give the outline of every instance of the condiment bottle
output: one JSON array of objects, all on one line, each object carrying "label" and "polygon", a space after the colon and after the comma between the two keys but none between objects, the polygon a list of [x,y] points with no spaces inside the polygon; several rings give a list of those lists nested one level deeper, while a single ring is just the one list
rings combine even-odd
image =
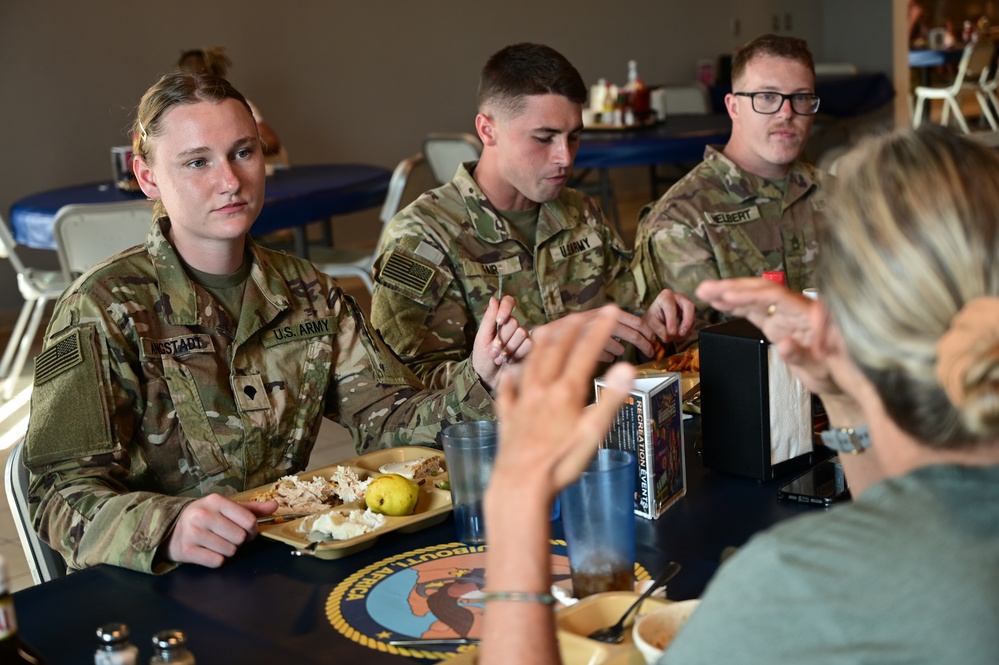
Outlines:
[{"label": "condiment bottle", "polygon": [[18,627],[10,585],[7,563],[4,556],[0,554],[0,663],[44,665],[45,662],[38,653],[23,640],[18,631]]},{"label": "condiment bottle", "polygon": [[634,116],[634,120],[640,123],[645,122],[649,115],[650,109],[650,102],[649,91],[638,74],[636,61],[631,59],[628,63],[628,82],[627,86],[629,93],[631,108]]},{"label": "condiment bottle", "polygon": [[762,278],[763,278],[778,284],[786,285],[786,279],[784,271],[766,271],[761,274]]},{"label": "condiment bottle", "polygon": [[154,654],[150,661],[150,665],[160,665],[168,663],[175,665],[195,665],[195,658],[186,647],[186,640],[183,632],[178,630],[165,630],[156,634],[152,639]]},{"label": "condiment bottle", "polygon": [[137,665],[138,648],[129,642],[130,632],[126,624],[120,623],[110,623],[98,628],[96,632],[100,647],[96,650],[94,659],[95,665]]}]

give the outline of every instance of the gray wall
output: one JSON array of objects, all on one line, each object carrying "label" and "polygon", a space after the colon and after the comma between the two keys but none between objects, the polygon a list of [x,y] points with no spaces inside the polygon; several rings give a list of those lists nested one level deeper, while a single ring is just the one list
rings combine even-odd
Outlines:
[{"label": "gray wall", "polygon": [[[564,52],[590,83],[601,77],[623,83],[628,59],[635,59],[647,84],[692,81],[696,59],[717,57],[757,34],[771,30],[774,16],[781,18],[781,32],[805,37],[820,60],[844,60],[823,24],[836,22],[842,0],[796,2],[792,0],[624,0],[601,2],[511,0],[495,3],[443,0],[424,2],[338,2],[323,0],[214,2],[202,0],[80,2],[74,0],[0,3],[0,87],[5,93],[0,109],[0,213],[7,219],[11,202],[40,190],[109,178],[109,146],[124,144],[131,112],[145,88],[172,65],[182,48],[223,44],[235,63],[229,76],[278,131],[294,163],[356,161],[391,166],[416,150],[429,131],[472,130],[477,73],[486,57],[509,42],[542,41]],[[0,312],[18,308],[21,302],[5,261],[0,268]],[[884,70],[889,64],[875,47],[863,64]],[[53,252],[28,252],[30,261],[54,261]],[[845,2],[865,9],[890,0]],[[865,44],[851,44],[849,52],[864,51]],[[738,19],[740,33],[733,36],[732,20]],[[787,13],[793,18],[790,31],[783,24]],[[825,57],[830,42],[837,58]],[[361,219],[374,226],[373,214]]]}]

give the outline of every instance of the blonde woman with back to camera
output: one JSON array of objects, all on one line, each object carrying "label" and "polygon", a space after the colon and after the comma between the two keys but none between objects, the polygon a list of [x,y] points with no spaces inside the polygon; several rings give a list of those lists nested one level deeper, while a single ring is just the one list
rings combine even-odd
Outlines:
[{"label": "blonde woman with back to camera", "polygon": [[[817,302],[766,281],[753,278],[702,283],[697,295],[717,309],[748,318],[762,329],[807,386],[823,398],[832,428],[822,438],[838,449],[855,496],[851,503],[789,521],[756,536],[724,564],[705,592],[700,607],[663,656],[661,663],[999,663],[999,398],[999,153],[935,125],[869,140],[843,161],[827,223],[821,226]],[[531,653],[552,655],[555,642],[538,602],[516,602],[506,591],[537,601],[547,579],[536,580],[532,588],[518,588],[517,565],[530,569],[530,548],[507,548],[490,572],[489,585],[498,600],[489,604],[481,663],[499,662],[514,653],[518,662],[533,662]],[[537,448],[504,437],[502,455],[537,454]],[[514,523],[500,518],[489,525],[494,539],[514,538]],[[500,402],[502,417],[511,418],[530,405]],[[517,621],[517,640],[503,633]]]}]

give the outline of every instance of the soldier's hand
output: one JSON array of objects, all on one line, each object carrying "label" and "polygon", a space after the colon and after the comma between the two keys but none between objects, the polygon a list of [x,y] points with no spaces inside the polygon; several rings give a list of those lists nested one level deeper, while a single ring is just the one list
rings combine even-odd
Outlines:
[{"label": "soldier's hand", "polygon": [[272,514],[277,508],[276,501],[237,503],[221,495],[211,494],[189,504],[182,510],[174,527],[165,544],[167,559],[179,563],[194,563],[213,568],[221,566],[225,559],[235,554],[238,546],[254,538],[257,533],[257,518]]},{"label": "soldier's hand", "polygon": [[491,297],[479,329],[473,343],[472,360],[473,366],[482,381],[491,391],[494,387],[500,370],[504,363],[520,360],[531,350],[531,343],[529,334],[512,314],[516,300],[510,296],[504,296],[500,302]]},{"label": "soldier's hand", "polygon": [[[646,311],[642,319],[650,327],[658,342],[665,344],[689,335],[694,326],[695,318],[695,306],[693,302],[680,292],[675,292],[664,288]],[[646,353],[646,357],[656,357],[655,353]]]},{"label": "soldier's hand", "polygon": [[[620,356],[626,349],[623,343],[630,343],[647,356],[651,357],[655,350],[655,336],[652,328],[645,323],[642,318],[629,313],[613,306],[609,306],[613,311],[614,324],[609,335],[605,339],[603,350],[599,358],[599,362],[604,363],[611,362]],[[583,323],[584,329],[596,324],[598,320],[607,314],[601,314],[601,310],[590,310],[576,313]],[[562,334],[561,329],[567,325],[564,318],[544,324],[543,328],[551,330],[558,335]]]}]

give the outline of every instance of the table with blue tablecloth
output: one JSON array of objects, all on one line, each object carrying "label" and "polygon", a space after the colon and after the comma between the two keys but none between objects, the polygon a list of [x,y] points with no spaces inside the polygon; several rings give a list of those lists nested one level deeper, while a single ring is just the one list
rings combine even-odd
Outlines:
[{"label": "table with blue tablecloth", "polygon": [[[250,233],[257,235],[283,229],[293,229],[296,233],[296,253],[306,256],[305,227],[309,223],[378,206],[384,201],[392,171],[382,167],[358,164],[323,164],[319,165],[303,165],[277,171],[266,179],[264,206]],[[65,187],[42,192],[22,198],[12,205],[10,219],[16,241],[26,246],[43,249],[56,249],[54,226],[56,214],[63,206],[74,204],[119,202],[144,198],[142,192],[130,192],[117,189],[111,181]]]}]

